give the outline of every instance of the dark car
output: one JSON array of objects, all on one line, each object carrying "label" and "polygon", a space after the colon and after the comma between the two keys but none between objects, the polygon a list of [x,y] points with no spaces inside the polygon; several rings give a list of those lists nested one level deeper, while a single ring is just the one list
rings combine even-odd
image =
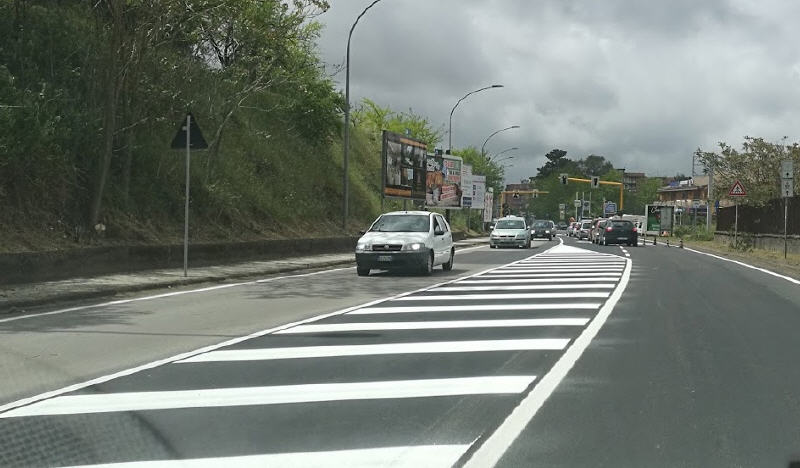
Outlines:
[{"label": "dark car", "polygon": [[603,245],[616,244],[625,244],[629,246],[638,246],[638,234],[637,229],[631,221],[620,219],[611,219],[603,222],[598,238],[598,243]]},{"label": "dark car", "polygon": [[555,229],[555,225],[553,221],[546,221],[540,220],[534,222],[531,229],[531,238],[547,238],[548,240],[552,240],[556,233]]},{"label": "dark car", "polygon": [[564,222],[562,222],[558,224],[558,229],[561,230],[567,230],[568,226],[568,224]]}]

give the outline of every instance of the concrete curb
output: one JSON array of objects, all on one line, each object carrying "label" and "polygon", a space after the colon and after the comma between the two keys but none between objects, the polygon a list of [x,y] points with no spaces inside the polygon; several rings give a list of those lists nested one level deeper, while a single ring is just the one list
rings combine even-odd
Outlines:
[{"label": "concrete curb", "polygon": [[[0,300],[0,316],[21,312],[23,307],[33,307],[55,302],[64,302],[109,297],[119,294],[136,292],[180,286],[204,283],[219,283],[231,279],[252,278],[266,275],[293,272],[345,265],[354,265],[355,258],[345,260],[334,260],[315,263],[299,263],[270,267],[254,271],[230,272],[223,274],[209,274],[187,278],[181,277],[137,284],[99,286],[95,289],[82,291],[69,291],[46,294],[35,298]],[[468,245],[456,246],[457,250],[488,244],[488,241],[480,241]]]}]

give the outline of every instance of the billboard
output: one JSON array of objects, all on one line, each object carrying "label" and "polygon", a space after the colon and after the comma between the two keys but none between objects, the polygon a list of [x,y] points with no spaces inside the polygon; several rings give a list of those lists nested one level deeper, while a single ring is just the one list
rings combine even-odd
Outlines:
[{"label": "billboard", "polygon": [[461,206],[464,208],[469,208],[473,207],[473,180],[472,167],[470,164],[462,163],[461,180],[462,193]]},{"label": "billboard", "polygon": [[427,170],[425,188],[425,193],[426,205],[429,207],[452,208],[460,208],[462,195],[461,182],[462,161],[461,158],[449,156],[434,156],[428,155],[427,162]]},{"label": "billboard", "polygon": [[485,207],[484,200],[485,202],[485,198],[486,186],[485,188],[486,177],[481,175],[472,175],[472,208],[477,209],[484,209]]},{"label": "billboard", "polygon": [[660,234],[667,233],[671,235],[673,228],[672,223],[674,215],[674,206],[646,205],[646,233]]},{"label": "billboard", "polygon": [[419,200],[425,199],[426,187],[426,168],[427,147],[425,143],[405,136],[384,130],[382,152],[383,196]]},{"label": "billboard", "polygon": [[487,223],[491,222],[493,218],[493,203],[494,205],[493,196],[493,188],[490,187],[485,193],[484,200],[484,212],[483,221]]}]

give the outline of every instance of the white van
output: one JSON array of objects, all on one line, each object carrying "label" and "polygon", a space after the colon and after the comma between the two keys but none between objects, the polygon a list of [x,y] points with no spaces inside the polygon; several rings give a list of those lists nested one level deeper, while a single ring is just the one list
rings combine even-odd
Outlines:
[{"label": "white van", "polygon": [[449,225],[441,214],[424,211],[399,211],[384,214],[375,220],[371,226],[358,241],[355,250],[358,276],[368,276],[371,269],[387,270],[394,269],[414,269],[428,275],[432,273],[434,266],[441,265],[446,272],[452,269],[454,260],[454,249],[452,233]]}]

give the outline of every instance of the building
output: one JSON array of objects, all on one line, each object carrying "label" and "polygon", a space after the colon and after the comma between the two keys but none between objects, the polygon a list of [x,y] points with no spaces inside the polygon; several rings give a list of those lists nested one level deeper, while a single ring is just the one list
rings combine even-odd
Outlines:
[{"label": "building", "polygon": [[697,204],[700,212],[705,213],[705,208],[708,201],[708,176],[696,176],[693,178],[681,181],[672,181],[657,191],[659,204],[664,205],[676,206],[676,213],[687,212],[691,212]]},{"label": "building", "polygon": [[638,190],[640,182],[641,184],[646,178],[645,173],[641,172],[623,172],[623,182],[625,191],[636,193]]}]

